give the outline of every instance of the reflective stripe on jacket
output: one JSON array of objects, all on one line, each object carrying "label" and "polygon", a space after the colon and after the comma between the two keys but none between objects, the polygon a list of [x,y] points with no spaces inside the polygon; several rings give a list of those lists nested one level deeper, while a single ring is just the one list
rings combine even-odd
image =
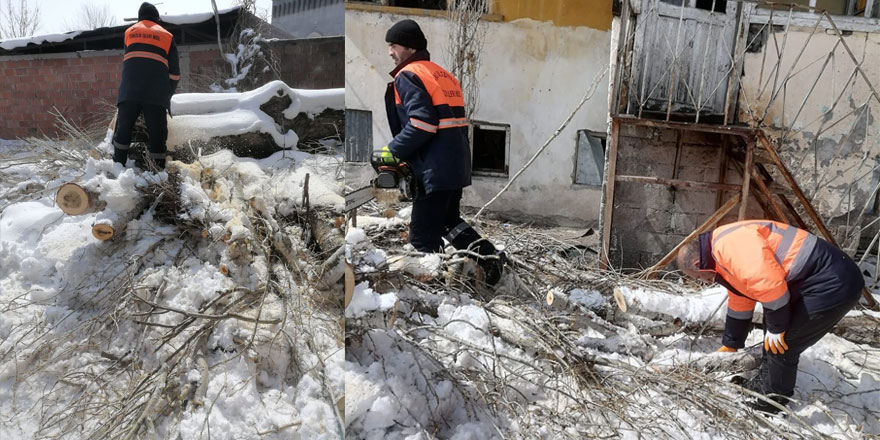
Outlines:
[{"label": "reflective stripe on jacket", "polygon": [[471,184],[471,172],[470,149],[468,139],[468,122],[465,117],[464,102],[459,82],[450,73],[431,61],[427,51],[418,51],[409,59],[399,65],[391,74],[395,79],[388,84],[385,98],[387,114],[391,131],[394,138],[388,145],[390,151],[396,156],[410,164],[424,193],[440,190],[454,190],[463,188]]},{"label": "reflective stripe on jacket", "polygon": [[125,51],[123,59],[123,72],[117,102],[138,101],[163,106],[169,109],[171,96],[175,92],[180,75],[178,53],[172,34],[157,23],[147,20],[143,20],[127,28],[125,35]]},{"label": "reflective stripe on jacket", "polygon": [[788,330],[792,303],[801,301],[812,316],[847,301],[863,287],[863,280],[857,265],[837,248],[804,230],[782,223],[766,220],[748,220],[722,226],[700,237],[701,269],[714,269],[717,274],[716,280],[728,288],[728,312],[723,344],[733,348],[742,348],[757,301],[762,304],[766,329],[775,333]]},{"label": "reflective stripe on jacket", "polygon": [[[764,310],[772,311],[781,309],[787,306],[791,298],[791,293],[788,288],[787,281],[797,277],[803,269],[809,255],[816,243],[817,237],[804,230],[778,222],[759,220],[749,220],[725,225],[714,230],[712,234],[712,252],[716,266],[716,272],[736,289],[741,295],[731,294],[728,303],[728,315],[738,319],[751,320],[756,302],[761,302]],[[778,321],[780,325],[787,324],[787,319]]]}]

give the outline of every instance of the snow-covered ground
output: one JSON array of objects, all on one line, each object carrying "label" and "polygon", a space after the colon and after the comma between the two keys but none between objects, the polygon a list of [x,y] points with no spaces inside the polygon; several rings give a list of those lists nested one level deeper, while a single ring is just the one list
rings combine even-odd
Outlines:
[{"label": "snow-covered ground", "polygon": [[[408,215],[406,209],[392,218],[362,217],[347,234],[347,254],[355,269],[357,282],[346,315],[346,433],[356,439],[623,438],[864,438],[880,435],[880,340],[854,342],[830,333],[802,355],[791,415],[767,417],[747,408],[743,401],[754,398],[728,381],[735,373],[753,374],[760,361],[761,329],[750,332],[746,350],[734,354],[717,353],[725,311],[726,292],[717,287],[703,289],[672,282],[643,282],[593,270],[588,252],[520,226],[491,224],[491,238],[519,263],[508,269],[496,292],[473,288],[468,281],[468,263],[456,255],[428,259],[401,248]],[[853,310],[845,319],[866,322],[875,335],[880,313]],[[616,288],[629,310],[623,314],[611,296]],[[544,303],[548,291],[556,298],[553,308]]]},{"label": "snow-covered ground", "polygon": [[[61,161],[22,142],[1,141],[0,172],[0,439],[60,438],[260,439],[341,438],[343,428],[341,402],[344,395],[341,308],[314,299],[333,295],[318,287],[320,260],[303,239],[304,190],[307,173],[310,210],[338,211],[343,207],[340,157],[283,151],[261,160],[237,157],[224,150],[189,165],[177,165],[181,172],[146,173],[82,154]],[[54,194],[62,183],[75,181],[100,195],[106,206],[103,212],[68,217],[55,205]],[[121,235],[103,243],[92,236],[92,225],[108,215],[124,226]]]}]

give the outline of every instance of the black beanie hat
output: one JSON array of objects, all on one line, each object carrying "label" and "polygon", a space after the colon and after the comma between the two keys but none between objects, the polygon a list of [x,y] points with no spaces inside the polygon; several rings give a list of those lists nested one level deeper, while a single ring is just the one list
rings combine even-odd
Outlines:
[{"label": "black beanie hat", "polygon": [[138,11],[138,20],[148,20],[158,22],[160,18],[159,13],[156,7],[150,3],[144,2],[140,7]]},{"label": "black beanie hat", "polygon": [[418,50],[423,50],[427,48],[427,41],[422,31],[417,23],[410,19],[404,19],[394,24],[386,33],[386,42],[398,44],[410,48]]}]

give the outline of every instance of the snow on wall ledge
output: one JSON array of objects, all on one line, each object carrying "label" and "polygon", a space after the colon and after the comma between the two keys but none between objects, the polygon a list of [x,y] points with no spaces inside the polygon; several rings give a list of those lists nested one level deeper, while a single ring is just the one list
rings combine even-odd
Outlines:
[{"label": "snow on wall ledge", "polygon": [[327,109],[345,109],[344,89],[307,90],[291,88],[281,81],[274,81],[252,91],[239,93],[190,93],[173,95],[171,103],[171,112],[173,116],[168,123],[168,138],[167,142],[169,149],[186,144],[190,141],[205,140],[216,137],[242,135],[248,133],[265,133],[270,135],[279,148],[291,148],[296,146],[299,139],[298,135],[292,130],[282,133],[271,116],[265,113],[260,107],[274,97],[290,97],[291,103],[283,112],[283,118],[292,119],[302,112],[312,117]]}]

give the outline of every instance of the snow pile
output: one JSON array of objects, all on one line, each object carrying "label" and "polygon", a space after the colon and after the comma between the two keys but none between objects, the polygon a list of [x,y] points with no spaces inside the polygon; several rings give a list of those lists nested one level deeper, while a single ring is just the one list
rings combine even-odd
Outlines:
[{"label": "snow pile", "polygon": [[[511,262],[499,287],[490,293],[471,283],[458,255],[434,255],[430,262],[402,247],[400,216],[389,219],[359,217],[347,236],[347,255],[355,270],[358,284],[346,313],[346,431],[349,438],[463,439],[506,438],[696,438],[811,437],[860,438],[865,435],[880,435],[880,354],[875,340],[857,342],[830,334],[801,356],[800,372],[790,416],[764,417],[743,404],[754,397],[728,382],[734,374],[753,375],[760,359],[761,329],[751,331],[746,349],[734,354],[717,353],[725,312],[725,292],[717,287],[699,290],[674,283],[638,281],[596,271],[584,252],[547,242],[545,234],[505,225],[487,237],[504,246]],[[853,311],[845,318],[847,323],[869,314],[875,327],[880,313]],[[628,304],[629,313],[622,313],[610,296],[615,288]],[[400,258],[422,270],[402,270],[391,265]],[[562,300],[551,307],[544,304],[548,291]]]},{"label": "snow pile", "polygon": [[297,144],[299,137],[292,129],[282,133],[272,117],[259,108],[273,97],[290,97],[291,103],[283,112],[283,117],[292,120],[300,113],[304,113],[312,117],[326,109],[344,109],[344,89],[310,90],[292,89],[281,81],[272,81],[253,91],[238,93],[187,93],[173,95],[171,103],[171,112],[174,116],[169,121],[168,145],[170,149],[178,148],[196,140],[204,140],[217,137],[241,135],[248,133],[264,133],[270,135],[279,148],[294,148]]},{"label": "snow pile", "polygon": [[[330,295],[316,286],[321,260],[304,241],[308,227],[303,202],[307,173],[310,211],[342,209],[342,183],[334,177],[340,158],[286,150],[262,160],[239,158],[225,151],[201,158],[194,164],[169,163],[169,171],[157,174],[125,169],[109,160],[89,160],[80,170],[25,161],[4,164],[0,178],[0,195],[26,199],[1,201],[0,223],[0,430],[5,438],[155,438],[159,439],[238,438],[338,438],[342,437],[343,353],[339,306],[315,303],[313,299]],[[98,194],[108,211],[126,219],[124,233],[105,243],[92,237],[91,226],[102,213],[66,216],[54,205],[54,191],[63,183],[75,180],[71,174],[77,175],[79,185]],[[4,158],[17,157],[24,146],[2,143]]]}]

